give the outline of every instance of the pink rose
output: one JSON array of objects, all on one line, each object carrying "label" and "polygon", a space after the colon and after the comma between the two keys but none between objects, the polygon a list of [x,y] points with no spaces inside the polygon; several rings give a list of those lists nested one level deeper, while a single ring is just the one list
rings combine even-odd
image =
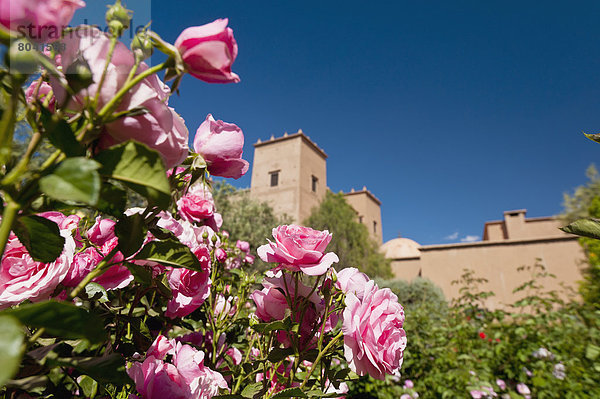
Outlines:
[{"label": "pink rose", "polygon": [[83,251],[75,254],[68,274],[62,282],[63,285],[67,287],[74,287],[78,285],[88,273],[92,271],[96,265],[102,261],[103,257],[95,248],[90,247]]},{"label": "pink rose", "polygon": [[199,222],[213,216],[214,206],[212,202],[207,200],[200,196],[192,194],[186,194],[177,201],[178,213],[185,220],[192,222]]},{"label": "pink rose", "polygon": [[[139,115],[119,118],[107,124],[101,133],[98,142],[99,150],[131,139],[145,144],[160,153],[168,169],[177,165],[185,159],[188,153],[187,144],[189,133],[182,118],[168,105],[170,90],[156,75],[151,75],[143,80],[123,97],[116,110],[120,112],[143,106],[149,112]],[[78,27],[74,33],[63,39],[66,49],[61,55],[60,64],[65,71],[78,57],[83,57],[90,66],[94,82],[89,87],[78,92],[67,105],[68,109],[79,110],[85,108],[96,95],[110,47],[110,38],[96,28]],[[117,93],[124,85],[128,75],[135,63],[133,54],[122,42],[117,42],[111,61],[106,72],[106,76],[98,97],[98,108],[101,108],[114,98]],[[50,82],[59,103],[67,99],[67,92],[56,78],[51,78]],[[138,73],[149,69],[143,62],[138,69]]]},{"label": "pink rose", "polygon": [[[101,285],[108,290],[120,289],[125,287],[131,283],[134,278],[127,267],[119,263],[125,259],[123,255],[119,250],[111,260],[111,263],[118,263],[112,266],[101,275],[91,280]],[[99,247],[101,253],[105,256],[109,254],[118,244],[118,239],[114,232],[115,222],[109,219],[103,219],[97,216],[96,223],[87,231],[86,235],[91,242]]]},{"label": "pink rose", "polygon": [[220,316],[233,316],[237,310],[237,306],[231,304],[234,299],[231,295],[226,299],[224,295],[218,294],[216,298],[214,309],[214,313],[217,318]]},{"label": "pink rose", "polygon": [[25,300],[36,302],[48,299],[59,284],[67,275],[72,262],[75,249],[75,243],[69,230],[60,230],[60,234],[65,238],[65,242],[62,254],[53,262],[48,264],[34,261],[15,235],[11,233],[8,240],[5,251],[2,257],[0,272],[0,310],[18,304]]},{"label": "pink rose", "polygon": [[332,252],[324,254],[325,249],[333,236],[326,230],[322,231],[314,230],[310,228],[293,225],[284,225],[273,229],[273,236],[276,243],[270,242],[262,246],[257,249],[258,256],[265,262],[278,262],[279,266],[291,271],[301,271],[308,275],[317,276],[324,274],[334,262],[338,262],[339,260],[336,254]]},{"label": "pink rose", "polygon": [[212,175],[236,179],[242,176],[248,171],[249,163],[245,160],[241,159],[243,151],[244,137],[241,129],[234,124],[224,122],[220,120],[216,121],[210,113],[206,119],[199,127],[194,138],[193,146],[195,151],[203,157],[208,166],[208,170]]},{"label": "pink rose", "polygon": [[244,241],[238,240],[236,243],[236,247],[241,250],[241,251],[246,253],[248,252],[250,248],[250,244],[246,241]]},{"label": "pink rose", "polygon": [[356,268],[345,268],[336,274],[337,280],[335,284],[336,288],[342,291],[346,294],[351,293],[355,294],[359,300],[362,300],[364,287],[365,287],[367,282],[370,281],[369,277],[365,274],[361,272]]},{"label": "pink rose", "polygon": [[[219,389],[228,389],[227,383],[221,374],[203,365],[204,353],[174,340],[169,340],[161,334],[151,346],[146,357],[143,362],[133,362],[126,371],[135,383],[136,389],[144,398],[157,399],[169,398],[196,399],[208,399],[219,394]],[[166,360],[166,355],[172,355],[171,363]]]},{"label": "pink rose", "polygon": [[231,67],[237,56],[238,50],[237,44],[234,38],[232,29],[227,27],[228,19],[219,19],[211,23],[185,29],[175,41],[175,46],[180,52],[189,74],[208,83],[221,83],[240,82],[239,76],[231,71]]},{"label": "pink rose", "polygon": [[407,343],[405,331],[403,330],[404,314],[403,308],[398,302],[397,296],[388,288],[380,289],[371,280],[365,287],[363,300],[361,300],[351,292],[346,295],[346,307],[343,312],[344,354],[351,370],[362,376],[368,374],[374,378],[383,380],[386,374],[392,374],[400,368],[403,358],[403,352]]},{"label": "pink rose", "polygon": [[[42,80],[41,85],[38,80],[34,80],[27,88],[25,91],[26,102],[30,104],[37,100],[43,103],[47,102],[47,106],[50,111],[55,111],[55,106],[56,100],[53,94],[51,86],[46,82]],[[34,97],[37,89],[37,96],[35,99]]]},{"label": "pink rose", "polygon": [[169,285],[173,293],[173,297],[167,304],[166,316],[172,318],[185,316],[191,313],[204,303],[210,293],[211,280],[210,279],[210,254],[208,248],[204,247],[198,247],[194,252],[202,265],[203,271],[199,272],[181,268],[173,268],[169,271],[168,276]]},{"label": "pink rose", "polygon": [[[250,296],[256,306],[256,315],[261,321],[266,322],[278,320],[283,320],[291,311],[288,300],[294,305],[294,321],[303,320],[299,330],[299,335],[301,347],[306,347],[314,342],[308,340],[316,338],[310,336],[316,324],[320,322],[324,308],[321,298],[309,287],[298,281],[298,291],[296,291],[296,284],[291,275],[283,273],[280,271],[275,274],[268,272],[266,277],[263,281],[264,288],[260,291],[254,291]],[[278,340],[288,347],[290,343],[290,339],[285,332],[278,333]],[[306,300],[307,304],[303,317],[298,313],[296,306],[302,300]]]},{"label": "pink rose", "polygon": [[220,248],[216,248],[214,254],[215,254],[215,258],[220,262],[224,262],[227,258],[227,253],[224,249]]},{"label": "pink rose", "polygon": [[84,2],[80,0],[2,0],[0,3],[0,24],[11,30],[16,31],[26,36],[31,40],[37,42],[53,42],[61,38],[63,29],[67,27],[72,18],[75,11],[85,6]]},{"label": "pink rose", "polygon": [[528,396],[532,393],[531,392],[529,388],[526,384],[522,383],[518,383],[516,386],[516,388],[518,393],[527,397]]}]

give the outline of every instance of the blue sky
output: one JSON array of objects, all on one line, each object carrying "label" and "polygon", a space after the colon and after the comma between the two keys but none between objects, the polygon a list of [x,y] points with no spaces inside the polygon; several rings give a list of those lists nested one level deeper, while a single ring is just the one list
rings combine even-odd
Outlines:
[{"label": "blue sky", "polygon": [[[129,8],[140,9],[134,21],[143,24],[138,15],[151,15],[154,30],[171,43],[184,28],[228,17],[240,49],[233,70],[243,79],[240,84],[210,85],[188,76],[171,103],[184,118],[191,134],[208,114],[241,127],[245,135],[244,157],[252,162],[254,141],[302,129],[328,153],[328,185],[334,192],[367,186],[382,202],[383,234],[386,241],[401,234],[423,244],[448,243],[481,236],[484,221],[501,219],[504,210],[526,208],[530,217],[552,215],[561,212],[562,194],[585,182],[585,168],[599,158],[600,146],[586,139],[581,132],[598,132],[600,125],[600,1],[565,2],[469,1],[386,2],[338,1],[152,1],[151,9],[146,1],[125,1]],[[249,187],[251,173],[232,183],[239,187]]]}]

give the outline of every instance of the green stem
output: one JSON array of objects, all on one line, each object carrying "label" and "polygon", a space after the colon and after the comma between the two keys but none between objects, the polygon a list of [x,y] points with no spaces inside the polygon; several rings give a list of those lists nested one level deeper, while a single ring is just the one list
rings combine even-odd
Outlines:
[{"label": "green stem", "polygon": [[69,301],[70,300],[74,299],[85,286],[95,278],[99,276],[107,270],[111,266],[110,261],[116,254],[118,251],[118,247],[114,247],[104,258],[96,267],[96,268],[89,273],[71,292],[68,297]]},{"label": "green stem", "polygon": [[105,80],[108,67],[109,67],[117,42],[117,38],[115,36],[111,36],[110,41],[110,45],[109,49],[102,74],[99,82],[97,87],[97,91],[93,101],[94,109],[98,103],[99,98],[102,86]]},{"label": "green stem", "polygon": [[4,193],[4,198],[7,203],[2,216],[2,220],[0,224],[0,255],[3,254],[11,231],[21,206],[10,197],[8,193]]},{"label": "green stem", "polygon": [[18,163],[0,183],[3,186],[7,186],[12,184],[19,179],[26,170],[32,157],[36,150],[42,139],[41,133],[35,132],[32,137],[25,154],[19,161]]},{"label": "green stem", "polygon": [[[0,119],[0,166],[5,165],[11,154],[11,148],[13,140],[14,129],[16,118],[16,114],[18,106],[19,97],[15,91],[12,95],[5,94],[4,99],[7,104],[7,106]],[[18,85],[13,78],[12,83],[14,91],[18,90]]]},{"label": "green stem", "polygon": [[326,354],[330,348],[334,346],[334,344],[336,344],[339,339],[343,337],[343,333],[341,330],[325,347],[323,350],[319,351],[319,353],[312,366],[310,370],[307,374],[303,382],[300,387],[300,389],[304,388],[310,377],[316,368],[316,367],[322,358],[324,354]]},{"label": "green stem", "polygon": [[105,118],[109,114],[113,112],[120,102],[122,98],[128,91],[150,75],[154,74],[167,67],[167,62],[164,62],[148,69],[142,72],[129,81],[125,86],[121,88],[111,100],[99,111],[98,116],[101,118]]},{"label": "green stem", "polygon": [[41,337],[41,335],[45,332],[45,328],[42,327],[37,330],[35,334],[31,335],[33,336],[28,339],[29,343],[34,343],[37,339]]}]

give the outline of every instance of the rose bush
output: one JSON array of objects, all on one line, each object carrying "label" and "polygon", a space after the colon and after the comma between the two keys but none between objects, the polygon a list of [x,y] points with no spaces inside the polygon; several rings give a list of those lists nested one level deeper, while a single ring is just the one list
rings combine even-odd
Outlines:
[{"label": "rose bush", "polygon": [[[0,395],[10,397],[210,398],[222,395],[238,398],[265,397],[339,397],[347,391],[344,381],[365,373],[396,373],[402,358],[402,308],[386,289],[362,292],[358,286],[373,283],[355,268],[334,272],[337,254],[325,251],[332,237],[331,233],[293,225],[282,225],[273,230],[274,241],[260,247],[258,253],[271,269],[265,274],[253,269],[249,242],[222,230],[223,220],[211,194],[212,176],[238,178],[248,171],[248,162],[242,159],[244,135],[237,125],[214,120],[210,114],[197,130],[192,153],[187,147],[188,131],[183,120],[167,102],[186,72],[209,82],[239,81],[230,69],[238,49],[226,19],[185,30],[173,46],[150,30],[140,31],[129,50],[118,38],[130,21],[128,13],[118,1],[107,13],[108,33],[84,25],[63,32],[64,52],[48,51],[30,54],[43,68],[25,84],[26,73],[12,74],[4,65],[0,97],[3,108],[0,130],[0,207],[2,214],[0,225],[0,356],[4,361],[0,376]],[[15,121],[25,120],[31,129],[23,153],[12,153]],[[149,67],[142,60],[154,47],[166,55],[165,62]],[[5,47],[21,33],[5,31],[0,40]],[[342,352],[345,344],[353,354],[347,363]],[[366,359],[380,349],[386,349],[368,365]],[[15,6],[31,7],[28,0],[13,0]],[[164,71],[164,81],[174,80],[170,88],[158,77]],[[40,3],[40,13],[47,4],[60,4],[56,1]],[[54,152],[40,151],[43,146],[52,147]],[[64,14],[73,13],[65,3]],[[356,328],[370,332],[363,337]]]}]

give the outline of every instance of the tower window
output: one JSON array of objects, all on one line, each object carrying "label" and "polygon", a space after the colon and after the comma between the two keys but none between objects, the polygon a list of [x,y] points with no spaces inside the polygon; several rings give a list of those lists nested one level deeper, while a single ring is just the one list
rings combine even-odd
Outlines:
[{"label": "tower window", "polygon": [[362,215],[358,217],[359,219],[359,223],[363,223],[363,216]]},{"label": "tower window", "polygon": [[273,187],[278,186],[279,175],[279,171],[273,171],[275,172],[270,172],[270,186]]},{"label": "tower window", "polygon": [[377,234],[377,222],[375,221],[373,221],[373,230],[374,234]]},{"label": "tower window", "polygon": [[312,191],[315,192],[317,191],[317,188],[318,178],[313,175],[312,178],[311,183]]}]

